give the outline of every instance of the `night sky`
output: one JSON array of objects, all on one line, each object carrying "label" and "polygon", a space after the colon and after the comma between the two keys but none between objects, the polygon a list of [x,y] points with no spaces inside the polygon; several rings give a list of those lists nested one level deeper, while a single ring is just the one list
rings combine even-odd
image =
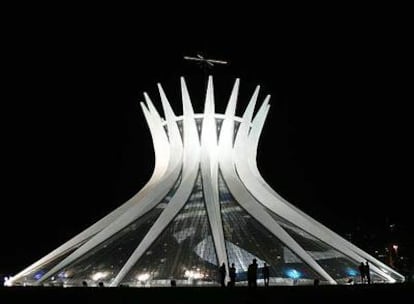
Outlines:
[{"label": "night sky", "polygon": [[3,56],[3,75],[1,95],[2,174],[0,274],[14,274],[31,264],[123,203],[142,188],[151,175],[154,163],[151,137],[139,105],[145,91],[149,93],[157,107],[161,110],[155,83],[161,82],[177,115],[181,114],[179,76],[185,76],[196,112],[203,110],[205,74],[197,65],[184,61],[182,56],[202,53],[209,57],[231,61],[229,66],[211,69],[216,91],[216,112],[224,112],[235,77],[242,78],[237,114],[241,115],[256,85],[261,84],[260,100],[271,93],[271,107],[259,145],[258,166],[265,180],[286,199],[342,236],[352,232],[359,236],[358,245],[367,250],[372,249],[371,240],[377,245],[389,240],[384,233],[389,224],[397,224],[397,237],[407,252],[412,251],[411,221],[412,127],[412,51],[403,19],[388,23],[383,18],[345,17],[338,19],[334,16],[323,19],[287,18],[280,22],[276,17],[241,21],[204,23],[200,20],[169,20],[161,25],[159,21],[104,25],[91,22],[80,25],[75,20],[13,24],[3,38],[7,54]]}]

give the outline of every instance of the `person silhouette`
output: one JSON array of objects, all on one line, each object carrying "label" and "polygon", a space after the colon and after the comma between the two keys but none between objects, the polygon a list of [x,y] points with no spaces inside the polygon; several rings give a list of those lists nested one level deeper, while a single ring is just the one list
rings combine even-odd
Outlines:
[{"label": "person silhouette", "polygon": [[360,273],[361,283],[362,284],[364,284],[366,276],[365,270],[365,266],[363,262],[362,261],[358,267]]},{"label": "person silhouette", "polygon": [[366,261],[364,266],[364,270],[367,282],[369,284],[371,283],[370,272],[370,267],[368,261]]},{"label": "person silhouette", "polygon": [[234,262],[233,264],[232,262],[231,267],[229,267],[230,284],[230,287],[234,287],[235,286],[236,274],[236,270]]},{"label": "person silhouette", "polygon": [[222,263],[222,264],[219,268],[220,281],[221,287],[225,287],[226,270],[225,263]]},{"label": "person silhouette", "polygon": [[264,265],[262,269],[262,273],[264,282],[264,286],[267,287],[269,286],[270,275],[270,271],[269,267],[265,262]]},{"label": "person silhouette", "polygon": [[255,259],[253,259],[253,263],[248,266],[248,286],[249,288],[253,288],[257,287],[257,260]]}]

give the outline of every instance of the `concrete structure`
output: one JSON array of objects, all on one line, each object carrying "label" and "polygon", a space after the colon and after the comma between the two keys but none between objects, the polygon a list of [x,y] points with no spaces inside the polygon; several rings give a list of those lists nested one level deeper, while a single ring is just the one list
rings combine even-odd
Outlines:
[{"label": "concrete structure", "polygon": [[164,116],[160,116],[148,95],[144,94],[146,103],[140,103],[152,136],[155,154],[155,168],[152,176],[146,185],[133,197],[117,209],[43,258],[9,280],[7,285],[51,285],[80,286],[84,283],[96,287],[100,281],[106,286],[170,286],[172,279],[178,285],[217,285],[219,281],[218,267],[223,263],[230,266],[233,262],[237,270],[237,284],[242,285],[247,283],[247,268],[253,259],[257,259],[259,279],[263,263],[270,265],[270,285],[312,284],[316,278],[323,284],[343,284],[353,277],[355,281],[359,280],[358,264],[369,260],[372,282],[402,282],[404,277],[310,217],[285,200],[268,185],[260,175],[256,162],[258,142],[269,108],[269,95],[264,100],[254,116],[254,112],[259,93],[259,86],[254,92],[242,117],[235,116],[240,80],[236,80],[224,114],[215,113],[213,81],[209,76],[203,113],[195,115],[184,78],[181,82],[183,116],[176,116],[162,88],[158,85]]}]

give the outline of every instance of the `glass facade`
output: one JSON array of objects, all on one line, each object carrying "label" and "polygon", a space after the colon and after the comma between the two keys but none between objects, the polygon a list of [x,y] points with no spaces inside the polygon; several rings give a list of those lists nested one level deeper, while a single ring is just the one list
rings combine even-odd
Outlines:
[{"label": "glass facade", "polygon": [[[347,256],[300,228],[277,215],[268,209],[268,212],[283,228],[326,272],[340,284],[345,284],[351,280],[355,282],[360,282],[359,264],[366,260],[357,261]],[[386,282],[386,278],[383,277],[371,271],[370,270],[372,282],[377,283]]]},{"label": "glass facade", "polygon": [[48,261],[42,264],[30,271],[26,274],[17,280],[16,280],[14,284],[19,286],[34,285],[35,285],[37,281],[43,277],[46,273],[72,253],[83,244],[88,240],[86,240],[82,242],[69,249],[65,252],[51,260]]},{"label": "glass facade", "polygon": [[[105,286],[110,284],[138,245],[171,199],[171,195],[175,192],[181,180],[178,180],[173,188],[159,204],[151,210],[94,248],[54,275],[48,278],[43,285],[60,286],[81,286],[84,282],[89,286],[97,286],[101,281]],[[50,269],[76,249],[77,247],[49,267]]]},{"label": "glass facade", "polygon": [[217,275],[217,270],[218,266],[216,253],[212,240],[211,232],[204,200],[201,178],[199,175],[189,199],[182,209],[157,239],[143,255],[125,277],[121,283],[130,286],[169,286],[171,280],[175,280],[177,285],[216,285],[218,280]]},{"label": "glass facade", "polygon": [[47,280],[46,284],[54,285],[75,286],[81,286],[84,280],[90,286],[96,286],[101,282],[105,285],[109,285],[118,273],[127,260],[156,220],[163,209],[161,204],[122,230],[117,233],[62,270],[56,275]]},{"label": "glass facade", "polygon": [[279,284],[308,284],[312,283],[314,279],[324,280],[320,275],[315,272],[274,235],[269,231],[259,222],[246,212],[235,200],[229,191],[222,177],[219,175],[219,188],[221,209],[224,233],[229,264],[235,263],[237,276],[235,281],[242,282],[247,282],[247,271],[248,265],[252,263],[253,258],[257,259],[258,267],[258,279],[262,278],[261,269],[265,262],[269,265],[271,282],[276,282]]}]

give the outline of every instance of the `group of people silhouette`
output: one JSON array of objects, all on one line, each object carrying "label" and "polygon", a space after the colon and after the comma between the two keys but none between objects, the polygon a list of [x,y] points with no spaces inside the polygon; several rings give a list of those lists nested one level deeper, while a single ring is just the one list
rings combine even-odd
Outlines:
[{"label": "group of people silhouette", "polygon": [[[253,288],[257,287],[257,277],[258,267],[257,260],[253,259],[251,264],[249,264],[247,272],[248,287]],[[235,265],[233,262],[229,268],[229,276],[230,280],[227,285],[229,287],[234,287],[236,283],[236,270]],[[264,262],[262,269],[262,273],[265,287],[269,287],[270,273],[270,269],[268,265]],[[225,263],[221,263],[223,264],[219,267],[220,283],[221,287],[226,287],[226,283],[225,281],[227,272]]]},{"label": "group of people silhouette", "polygon": [[[249,288],[256,288],[257,286],[258,265],[256,259],[253,259],[251,264],[249,264],[247,272],[247,279]],[[360,273],[361,284],[371,284],[370,267],[368,261],[364,262],[361,262],[358,268]],[[236,270],[235,265],[233,262],[229,268],[229,276],[230,280],[227,285],[229,287],[234,287],[236,283]],[[270,269],[268,265],[264,262],[262,269],[262,275],[264,282],[264,286],[267,287],[269,286],[270,273]],[[222,287],[226,287],[226,283],[225,281],[227,272],[225,263],[221,263],[223,264],[219,267],[220,283]],[[314,285],[319,285],[319,281],[318,279],[314,281]]]},{"label": "group of people silhouette", "polygon": [[370,269],[368,262],[367,260],[365,263],[365,265],[362,261],[360,264],[358,268],[359,268],[360,276],[361,280],[361,284],[371,284]]}]

